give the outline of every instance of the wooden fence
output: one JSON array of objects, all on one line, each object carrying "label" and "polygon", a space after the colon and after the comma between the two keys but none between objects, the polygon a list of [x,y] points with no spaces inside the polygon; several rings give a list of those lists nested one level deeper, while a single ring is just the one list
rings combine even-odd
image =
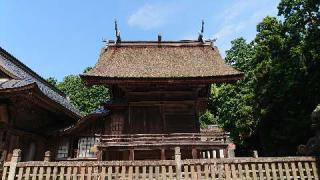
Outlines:
[{"label": "wooden fence", "polygon": [[214,179],[218,180],[223,179],[253,179],[251,180],[264,179],[319,179],[318,174],[319,169],[317,159],[313,157],[283,157],[261,158],[241,158],[219,159],[209,159],[181,160],[180,149],[176,147],[175,152],[175,160],[146,161],[70,161],[50,162],[49,153],[46,154],[44,161],[40,161],[20,162],[20,150],[15,150],[11,162],[6,162],[4,165],[2,180],[15,180],[13,179],[24,180],[59,180],[65,179],[68,180],[88,180],[134,179]]}]

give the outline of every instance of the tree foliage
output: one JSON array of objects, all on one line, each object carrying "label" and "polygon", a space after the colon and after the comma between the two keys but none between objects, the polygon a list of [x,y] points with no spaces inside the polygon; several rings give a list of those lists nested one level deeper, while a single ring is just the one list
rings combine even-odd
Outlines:
[{"label": "tree foliage", "polygon": [[231,136],[240,147],[248,150],[248,147],[254,148],[258,148],[263,155],[291,155],[295,154],[297,146],[305,143],[310,135],[310,115],[312,111],[320,101],[320,25],[319,0],[282,0],[278,7],[280,18],[272,17],[265,17],[262,22],[257,25],[257,34],[254,40],[248,44],[241,38],[233,41],[231,50],[227,51],[226,62],[245,73],[244,79],[234,84],[224,84],[213,87],[211,101],[211,110],[218,118],[218,122],[227,130],[231,132]]},{"label": "tree foliage", "polygon": [[[63,81],[59,82],[54,78],[51,77],[47,79],[49,83],[51,83],[52,84],[65,93],[75,107],[79,109],[82,114],[85,115],[93,111],[94,110],[109,98],[109,94],[107,88],[103,86],[93,86],[89,87],[85,85],[81,78],[77,75],[69,75],[65,77],[64,77]],[[85,72],[90,68],[86,68]]]}]

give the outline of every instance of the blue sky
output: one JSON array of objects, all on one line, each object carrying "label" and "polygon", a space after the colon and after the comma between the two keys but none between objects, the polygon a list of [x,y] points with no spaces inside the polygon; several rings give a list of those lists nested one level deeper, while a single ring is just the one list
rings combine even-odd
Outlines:
[{"label": "blue sky", "polygon": [[49,1],[37,0],[20,1],[16,0],[0,0],[0,46],[8,51],[39,74],[45,78],[55,77],[61,80],[67,74],[80,74],[86,67],[95,65],[101,47],[103,46],[102,39],[114,39],[114,21],[116,17],[121,33],[122,40],[156,40],[158,32],[162,34],[164,40],[196,39],[201,25],[201,19],[205,20],[205,38],[210,39],[217,38],[216,44],[222,53],[230,47],[230,41],[241,36],[251,41],[254,37],[256,32],[256,24],[268,15],[276,16],[278,0],[204,0],[200,1],[192,0],[138,0],[134,1],[124,0],[117,1],[97,0],[88,1],[70,0],[53,0]]}]

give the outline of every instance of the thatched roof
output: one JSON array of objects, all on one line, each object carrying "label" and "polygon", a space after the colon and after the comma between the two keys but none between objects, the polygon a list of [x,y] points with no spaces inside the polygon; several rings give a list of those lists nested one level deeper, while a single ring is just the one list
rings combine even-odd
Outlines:
[{"label": "thatched roof", "polygon": [[243,74],[225,63],[216,47],[212,46],[212,42],[208,41],[204,42],[204,43],[196,41],[165,41],[161,42],[153,41],[127,41],[116,44],[113,41],[109,42],[106,47],[102,49],[98,62],[90,71],[82,75],[83,78],[88,81],[91,79],[115,79],[119,80],[132,79],[175,79],[192,78],[199,79],[210,78],[219,78],[219,77],[232,80],[239,80]]}]

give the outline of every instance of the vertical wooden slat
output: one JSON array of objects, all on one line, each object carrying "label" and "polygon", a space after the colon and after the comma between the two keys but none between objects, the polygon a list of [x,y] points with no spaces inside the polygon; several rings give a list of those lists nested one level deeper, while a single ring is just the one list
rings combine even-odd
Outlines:
[{"label": "vertical wooden slat", "polygon": [[193,179],[197,179],[195,171],[195,169],[194,165],[190,165],[191,177]]},{"label": "vertical wooden slat", "polygon": [[76,165],[74,168],[73,166],[72,175],[72,180],[76,180],[77,178],[78,172],[78,168]]},{"label": "vertical wooden slat", "polygon": [[27,167],[26,170],[25,174],[25,178],[23,179],[28,180],[30,179],[30,167]]},{"label": "vertical wooden slat", "polygon": [[314,178],[315,179],[319,179],[318,173],[316,165],[316,162],[311,162],[312,170]]},{"label": "vertical wooden slat", "polygon": [[297,170],[295,166],[295,162],[293,162],[292,161],[291,166],[292,171],[293,179],[296,180],[298,179],[297,174]]},{"label": "vertical wooden slat", "polygon": [[64,175],[65,167],[63,166],[60,168],[59,179],[60,180],[64,179]]},{"label": "vertical wooden slat", "polygon": [[164,180],[168,179],[167,178],[166,166],[161,166],[161,176],[163,177],[160,177]]},{"label": "vertical wooden slat", "polygon": [[108,180],[111,180],[112,178],[112,166],[109,166],[108,169]]},{"label": "vertical wooden slat", "polygon": [[32,170],[32,180],[36,180],[37,179],[38,167],[33,167]]},{"label": "vertical wooden slat", "polygon": [[209,169],[208,164],[204,164],[204,169],[205,179],[209,179]]},{"label": "vertical wooden slat", "polygon": [[311,170],[310,169],[309,162],[305,162],[305,169],[307,176],[308,180],[312,179],[311,173],[310,172]]},{"label": "vertical wooden slat", "polygon": [[53,166],[52,179],[53,180],[57,180],[58,167],[56,165],[54,168]]},{"label": "vertical wooden slat", "polygon": [[146,180],[146,166],[143,166],[142,169],[142,179],[145,180]]},{"label": "vertical wooden slat", "polygon": [[239,163],[238,166],[239,175],[239,179],[244,179],[243,173],[243,169],[242,164]]},{"label": "vertical wooden slat", "polygon": [[197,179],[197,175],[194,168],[195,168],[193,164],[191,165],[192,164],[189,165],[190,169],[190,175],[191,179]]},{"label": "vertical wooden slat", "polygon": [[72,167],[68,166],[67,169],[66,180],[70,180],[71,179]]},{"label": "vertical wooden slat", "polygon": [[40,167],[39,170],[39,180],[43,180],[44,171],[44,167]]},{"label": "vertical wooden slat", "polygon": [[218,169],[215,171],[218,172],[218,179],[222,179],[223,178],[225,174],[224,165],[222,164],[218,164],[217,167]]},{"label": "vertical wooden slat", "polygon": [[121,166],[116,166],[115,169],[115,174],[114,175],[115,179],[119,179],[120,167]]},{"label": "vertical wooden slat", "polygon": [[20,180],[21,180],[23,176],[23,172],[24,168],[22,167],[20,167],[18,173],[18,175],[17,179]]},{"label": "vertical wooden slat", "polygon": [[189,179],[189,173],[188,168],[189,166],[188,165],[184,165],[184,169],[183,167],[184,174],[183,172],[184,175],[184,179]]},{"label": "vertical wooden slat", "polygon": [[155,178],[158,179],[159,179],[160,169],[159,171],[159,166],[155,166]]},{"label": "vertical wooden slat", "polygon": [[124,179],[126,178],[126,166],[121,166],[121,177],[119,178]]},{"label": "vertical wooden slat", "polygon": [[153,179],[153,166],[149,166],[149,175],[148,179]]},{"label": "vertical wooden slat", "polygon": [[87,179],[91,180],[92,176],[92,167],[90,166],[88,167],[87,168],[87,173],[86,176],[87,174]]},{"label": "vertical wooden slat", "polygon": [[300,179],[304,180],[305,179],[304,170],[301,162],[298,162],[298,168]]},{"label": "vertical wooden slat", "polygon": [[265,167],[266,179],[269,180],[271,179],[270,172],[271,172],[269,167],[269,163],[265,163]]},{"label": "vertical wooden slat", "polygon": [[271,163],[271,169],[272,177],[273,179],[277,179],[277,173],[275,163]]},{"label": "vertical wooden slat", "polygon": [[196,170],[197,178],[200,179],[201,179],[202,173],[200,164],[199,164],[195,167],[197,167]]},{"label": "vertical wooden slat", "polygon": [[9,167],[8,169],[8,166],[4,166],[2,174],[2,180],[6,179],[8,171]]},{"label": "vertical wooden slat", "polygon": [[134,175],[135,173],[134,178],[135,179],[140,179],[140,170],[139,166],[135,166],[135,168]]},{"label": "vertical wooden slat", "polygon": [[231,174],[229,164],[226,163],[224,166],[225,167],[225,171],[226,179],[229,180],[231,179]]},{"label": "vertical wooden slat", "polygon": [[286,176],[286,179],[290,179],[292,177],[290,175],[288,163],[284,163],[285,172]]},{"label": "vertical wooden slat", "polygon": [[93,180],[98,180],[99,175],[100,177],[99,171],[99,167],[98,166],[94,166],[93,169],[93,173],[92,177],[93,175]]},{"label": "vertical wooden slat", "polygon": [[258,169],[259,179],[264,179],[263,168],[263,164],[261,163],[258,164]]},{"label": "vertical wooden slat", "polygon": [[86,167],[81,167],[80,170],[80,180],[85,180],[86,171]]},{"label": "vertical wooden slat", "polygon": [[128,179],[131,180],[133,179],[133,167],[134,166],[130,165],[128,171]]},{"label": "vertical wooden slat", "polygon": [[280,180],[284,180],[283,170],[282,165],[282,163],[278,163],[278,170],[280,178]]},{"label": "vertical wooden slat", "polygon": [[46,180],[48,180],[52,179],[51,176],[52,175],[51,172],[52,167],[48,166],[46,169]]},{"label": "vertical wooden slat", "polygon": [[105,180],[106,175],[107,177],[106,167],[104,166],[102,166],[100,175],[101,179],[101,180]]},{"label": "vertical wooden slat", "polygon": [[173,180],[173,169],[171,165],[169,167],[169,179],[172,180]]},{"label": "vertical wooden slat", "polygon": [[250,172],[249,173],[250,169],[249,171],[249,165],[247,164],[245,164],[244,168],[245,166],[245,178],[247,179],[251,179]]},{"label": "vertical wooden slat", "polygon": [[237,179],[238,177],[237,176],[236,167],[235,169],[235,164],[231,164],[231,171],[232,179]]},{"label": "vertical wooden slat", "polygon": [[257,175],[256,166],[253,162],[251,165],[252,177],[254,180],[257,180]]}]

